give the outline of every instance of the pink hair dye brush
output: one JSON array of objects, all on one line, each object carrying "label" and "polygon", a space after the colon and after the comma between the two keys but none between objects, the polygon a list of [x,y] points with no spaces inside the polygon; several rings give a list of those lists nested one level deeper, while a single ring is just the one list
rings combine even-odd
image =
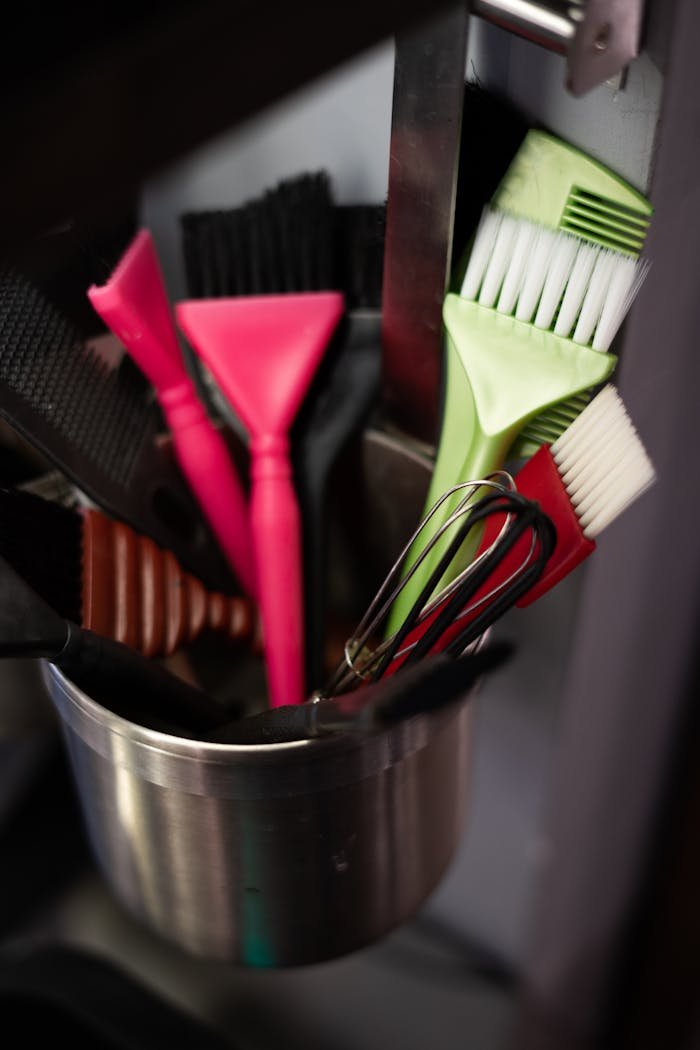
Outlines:
[{"label": "pink hair dye brush", "polygon": [[134,238],[106,284],[91,286],[87,293],[91,304],[153,385],[170,431],[177,461],[239,582],[250,596],[256,595],[256,583],[246,497],[224,439],[208,416],[197,395],[194,384],[186,369],[154,245],[149,231],[143,228]]},{"label": "pink hair dye brush", "polygon": [[192,347],[205,363],[249,432],[252,488],[250,510],[271,707],[303,702],[304,696],[304,625],[300,513],[292,478],[289,431],[333,333],[344,312],[344,295],[336,291],[184,301],[176,306],[177,320]]}]

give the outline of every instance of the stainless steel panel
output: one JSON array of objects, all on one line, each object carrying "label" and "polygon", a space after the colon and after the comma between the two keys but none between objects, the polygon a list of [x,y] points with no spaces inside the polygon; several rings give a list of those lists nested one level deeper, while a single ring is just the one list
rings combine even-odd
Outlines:
[{"label": "stainless steel panel", "polygon": [[432,445],[436,442],[442,350],[442,307],[450,268],[457,171],[464,89],[468,14],[464,4],[448,10],[409,34],[397,36],[390,155],[383,295],[383,400],[389,420],[412,436]]}]

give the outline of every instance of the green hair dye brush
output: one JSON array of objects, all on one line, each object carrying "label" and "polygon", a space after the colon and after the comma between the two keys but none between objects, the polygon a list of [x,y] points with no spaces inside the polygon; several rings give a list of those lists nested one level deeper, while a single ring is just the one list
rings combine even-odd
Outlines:
[{"label": "green hair dye brush", "polygon": [[[474,340],[464,334],[477,315],[475,308],[456,302],[457,295],[449,294],[442,313],[446,329],[444,395],[440,442],[425,507],[431,507],[445,490],[501,466],[505,458],[529,458],[541,444],[555,440],[588,403],[592,389],[608,376],[616,363],[611,354],[596,363],[590,352],[581,356],[580,371],[572,370],[568,389],[562,371],[555,381],[546,368],[533,371],[534,361],[517,353],[523,339],[505,340],[516,352],[509,371],[503,349],[486,361],[474,349]],[[598,251],[606,249],[635,261],[641,252],[652,213],[651,204],[636,190],[599,163],[567,143],[541,130],[529,130],[491,200],[496,213],[529,220],[530,225],[564,233]],[[513,233],[506,228],[502,233],[485,294],[476,285],[480,304],[498,305],[500,333],[504,336],[506,319],[516,313],[513,299],[509,316],[506,295],[501,302],[498,264],[503,265],[503,252],[513,254],[508,295],[519,294],[518,280],[528,279],[534,289],[547,261],[543,242],[540,255],[527,254],[525,231],[518,246],[507,238]],[[474,301],[473,283],[482,263],[485,267],[495,243],[483,237],[477,259],[476,237],[455,272],[453,288]],[[421,570],[400,595],[387,627],[394,631],[420,590]],[[432,524],[433,534],[444,526],[453,508],[448,500]],[[477,439],[474,432],[480,413],[488,429],[486,448]],[[486,337],[492,346],[496,328],[481,321],[476,323],[482,336],[486,327],[494,335]],[[477,390],[473,389],[469,366],[478,370]],[[579,262],[577,281],[585,274],[583,257]],[[495,406],[502,406],[503,416],[499,422],[495,417]],[[499,222],[491,219],[489,229],[495,236]],[[618,322],[619,326],[633,296],[629,296]],[[409,568],[415,555],[410,551],[404,568]],[[463,288],[471,267],[470,287]],[[443,546],[435,544],[436,559]],[[513,425],[505,426],[506,412]],[[465,549],[462,562],[469,558]]]},{"label": "green hair dye brush", "polygon": [[[465,442],[455,442],[449,464],[442,456],[441,471],[455,471],[457,482],[485,478],[504,464],[514,443],[524,427],[548,408],[558,414],[560,403],[602,383],[611,374],[617,359],[607,351],[641,284],[646,266],[627,254],[594,245],[575,236],[488,207],[478,228],[460,294],[449,293],[442,308],[449,358],[459,364],[467,380],[468,396],[462,399]],[[451,538],[448,526],[443,536],[437,538],[419,572],[409,580],[394,608],[390,629],[400,622],[417,597],[427,574],[433,571]],[[442,582],[448,583],[469,560],[470,551],[464,547]],[[447,523],[455,502],[448,500],[432,535]],[[433,476],[430,495],[436,497],[456,482],[453,479],[435,495],[436,480]],[[566,428],[562,413],[561,430]]]},{"label": "green hair dye brush", "polygon": [[[650,202],[623,179],[579,150],[546,132],[534,130],[528,134],[493,199],[494,207],[553,228],[568,231],[591,243],[638,258],[642,252],[653,210]],[[514,457],[527,458],[543,443],[556,440],[586,405],[592,394],[591,390],[556,407],[557,411],[548,410],[524,427],[513,451]]]}]

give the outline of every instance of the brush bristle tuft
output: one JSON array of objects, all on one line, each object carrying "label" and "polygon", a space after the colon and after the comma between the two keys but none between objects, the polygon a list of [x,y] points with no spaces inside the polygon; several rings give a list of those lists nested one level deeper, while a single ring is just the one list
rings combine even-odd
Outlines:
[{"label": "brush bristle tuft", "polygon": [[648,264],[625,254],[590,244],[571,233],[546,228],[530,221],[486,208],[478,228],[461,290],[461,296],[535,326],[599,351],[607,351],[643,281]]},{"label": "brush bristle tuft", "polygon": [[574,422],[551,446],[551,451],[586,538],[593,540],[653,483],[656,477],[653,465],[614,385],[608,383]]}]

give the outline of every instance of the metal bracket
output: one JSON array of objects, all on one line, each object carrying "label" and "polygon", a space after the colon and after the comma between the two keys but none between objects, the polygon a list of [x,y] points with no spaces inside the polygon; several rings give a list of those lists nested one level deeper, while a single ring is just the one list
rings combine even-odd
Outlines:
[{"label": "metal bracket", "polygon": [[442,354],[442,307],[449,280],[467,49],[468,7],[462,2],[439,13],[418,28],[397,37],[395,65],[384,266],[382,325],[382,396],[387,423],[416,440],[432,446],[438,430],[439,394]]},{"label": "metal bracket", "polygon": [[643,6],[643,0],[549,0],[543,3],[532,0],[472,0],[471,9],[473,14],[553,51],[567,56],[567,89],[573,94],[579,96],[623,73],[627,65],[639,52]]},{"label": "metal bracket", "polygon": [[643,0],[587,0],[583,19],[578,26],[568,54],[568,74],[567,87],[575,95],[580,95],[623,72],[627,65],[639,52],[643,6]]}]

